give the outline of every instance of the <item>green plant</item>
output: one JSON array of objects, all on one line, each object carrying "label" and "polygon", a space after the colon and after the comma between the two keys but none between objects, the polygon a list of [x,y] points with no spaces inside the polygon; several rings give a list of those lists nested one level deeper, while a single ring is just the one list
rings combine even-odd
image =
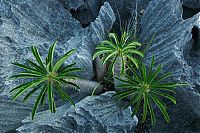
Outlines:
[{"label": "green plant", "polygon": [[52,114],[56,112],[56,107],[54,99],[54,88],[63,100],[67,100],[73,105],[75,104],[69,95],[69,94],[65,92],[62,88],[62,85],[68,85],[73,86],[77,88],[79,88],[76,84],[66,80],[69,79],[78,79],[80,78],[72,73],[82,70],[79,68],[75,68],[75,63],[62,67],[62,65],[67,58],[75,52],[75,48],[69,51],[54,63],[54,52],[57,41],[50,47],[49,52],[46,58],[46,63],[43,63],[37,48],[34,46],[31,47],[32,52],[37,62],[37,63],[32,62],[31,60],[27,60],[28,65],[25,65],[17,63],[11,63],[14,65],[18,67],[23,69],[24,71],[10,77],[12,79],[26,79],[31,80],[14,88],[10,91],[11,94],[15,94],[13,96],[13,101],[17,98],[22,94],[28,91],[29,89],[29,91],[24,98],[23,101],[24,102],[34,93],[39,90],[40,90],[40,92],[35,102],[35,104],[32,113],[32,120],[34,117],[36,112],[39,105],[39,104],[44,105],[46,97],[48,94],[49,108]]},{"label": "green plant", "polygon": [[136,115],[137,111],[142,108],[143,112],[142,119],[142,123],[145,122],[148,113],[150,116],[152,125],[156,124],[155,123],[155,115],[154,110],[152,106],[154,104],[158,107],[164,116],[167,122],[169,122],[170,118],[167,112],[166,108],[167,108],[163,101],[162,102],[161,98],[165,98],[172,101],[175,105],[176,104],[176,100],[174,96],[171,95],[176,93],[173,89],[179,86],[188,85],[185,83],[179,83],[167,82],[166,79],[170,77],[172,73],[163,74],[165,75],[161,76],[159,74],[161,70],[161,65],[157,65],[159,66],[154,70],[153,70],[155,62],[154,56],[153,55],[151,64],[148,70],[144,63],[139,63],[139,69],[136,69],[129,64],[128,65],[129,69],[133,76],[128,75],[124,75],[126,79],[121,79],[119,78],[117,79],[123,83],[119,85],[116,87],[122,88],[124,89],[115,93],[114,96],[117,100],[121,100],[125,98],[129,98],[129,102],[128,103],[125,107],[126,108],[131,105],[133,105],[134,109],[132,113],[132,116]]},{"label": "green plant", "polygon": [[101,42],[101,44],[96,47],[97,52],[93,55],[93,59],[94,59],[99,56],[103,55],[103,64],[107,63],[110,61],[111,61],[111,65],[110,66],[113,74],[116,62],[119,61],[121,62],[122,66],[120,71],[122,71],[119,73],[123,74],[125,69],[127,60],[128,60],[135,64],[135,65],[138,69],[138,61],[137,59],[133,57],[133,55],[137,55],[141,57],[145,56],[144,55],[141,51],[138,50],[138,47],[142,46],[141,45],[139,42],[135,41],[133,41],[132,36],[131,34],[124,32],[122,33],[120,40],[115,33],[110,33],[109,36],[110,40],[105,40]]}]

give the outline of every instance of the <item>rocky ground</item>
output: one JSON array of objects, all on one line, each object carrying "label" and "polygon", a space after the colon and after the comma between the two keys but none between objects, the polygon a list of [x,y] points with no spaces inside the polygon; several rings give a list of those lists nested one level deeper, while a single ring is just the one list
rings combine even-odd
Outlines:
[{"label": "rocky ground", "polygon": [[[58,108],[56,114],[50,114],[47,107],[36,114],[36,119],[32,122],[29,115],[35,101],[30,101],[26,104],[22,104],[20,100],[12,101],[8,92],[12,88],[20,82],[9,82],[8,77],[19,71],[11,65],[11,62],[23,62],[27,59],[33,58],[30,49],[32,45],[38,46],[43,58],[47,55],[48,47],[59,37],[61,37],[56,49],[57,56],[62,55],[67,51],[73,48],[77,49],[76,54],[73,55],[67,63],[77,62],[77,66],[85,69],[87,71],[79,73],[87,80],[93,80],[96,72],[95,71],[92,58],[95,48],[106,36],[112,30],[119,31],[119,19],[125,21],[136,15],[141,19],[137,21],[140,28],[138,34],[139,42],[149,42],[154,35],[154,39],[145,56],[144,61],[148,66],[154,53],[157,64],[164,64],[163,72],[172,71],[174,74],[171,80],[189,82],[190,86],[182,88],[177,88],[177,105],[168,104],[171,121],[168,125],[159,112],[157,116],[157,124],[149,131],[153,133],[196,133],[200,132],[200,12],[200,2],[197,0],[112,0],[11,0],[0,0],[0,75],[0,132],[11,132],[36,133],[40,132],[63,133],[133,133],[138,123],[137,117],[131,117],[131,108],[124,110],[121,109],[121,103],[116,103],[111,96],[114,92],[110,91],[97,96],[91,96],[85,93],[79,93],[71,90],[71,94],[76,103],[77,108],[75,109],[67,103],[63,103],[58,100]],[[88,89],[83,86],[82,89]]]}]

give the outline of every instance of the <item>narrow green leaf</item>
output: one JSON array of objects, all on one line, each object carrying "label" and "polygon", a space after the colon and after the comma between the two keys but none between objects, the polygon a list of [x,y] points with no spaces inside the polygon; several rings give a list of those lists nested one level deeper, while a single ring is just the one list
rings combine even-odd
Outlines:
[{"label": "narrow green leaf", "polygon": [[108,60],[109,59],[113,56],[117,54],[119,52],[117,51],[116,51],[112,53],[107,56],[103,62],[103,65],[105,65],[105,64]]},{"label": "narrow green leaf", "polygon": [[115,33],[111,33],[110,32],[109,37],[114,39],[114,40],[118,47],[119,45],[119,43],[117,35]]},{"label": "narrow green leaf", "polygon": [[27,101],[30,96],[40,88],[36,87],[34,88],[24,97],[23,102],[23,103]]},{"label": "narrow green leaf", "polygon": [[154,90],[160,90],[170,92],[176,94],[176,92],[170,88],[166,88],[158,87],[154,87],[156,88],[152,88],[152,90],[156,89]]},{"label": "narrow green leaf", "polygon": [[20,89],[30,85],[34,82],[30,81],[32,82],[25,83],[18,86],[12,89],[10,92],[11,93],[17,90],[21,90]]},{"label": "narrow green leaf", "polygon": [[142,123],[144,123],[146,119],[147,113],[148,109],[147,111],[148,105],[148,98],[147,93],[144,93],[144,97],[143,95],[144,101],[143,106],[143,110]]},{"label": "narrow green leaf", "polygon": [[68,100],[71,104],[71,105],[75,106],[75,104],[71,97],[66,93],[64,92],[60,86],[56,83],[55,85],[57,90],[62,98],[64,98]]},{"label": "narrow green leaf", "polygon": [[66,69],[66,70],[59,73],[60,75],[64,75],[69,74],[75,72],[84,71],[82,69],[78,68],[69,68],[71,69]]},{"label": "narrow green leaf", "polygon": [[41,59],[41,57],[38,51],[37,47],[33,46],[32,45],[31,49],[34,56],[36,60],[42,69],[42,70],[46,71],[46,70],[43,63]]},{"label": "narrow green leaf", "polygon": [[138,56],[144,57],[144,54],[141,52],[137,50],[133,50],[127,49],[129,50],[124,51],[124,54],[131,54],[129,53],[133,54],[140,55]]},{"label": "narrow green leaf", "polygon": [[44,85],[44,86],[39,95],[35,103],[34,107],[32,111],[32,120],[33,120],[37,110],[39,103],[41,100],[42,96],[46,93],[47,89],[47,85]]},{"label": "narrow green leaf", "polygon": [[154,68],[155,60],[155,56],[152,56],[151,64],[148,72],[148,79],[151,80],[152,74],[152,69]]},{"label": "narrow green leaf", "polygon": [[148,103],[147,101],[148,108],[150,112],[151,120],[152,125],[155,125],[156,120],[154,111],[152,106],[150,102],[150,98],[148,96]]},{"label": "narrow green leaf", "polygon": [[133,95],[129,102],[124,108],[124,109],[130,106],[131,105],[133,105],[137,102],[142,100],[142,93],[141,93],[138,91],[139,92],[135,95]]},{"label": "narrow green leaf", "polygon": [[93,60],[98,56],[103,54],[107,54],[108,53],[113,52],[113,50],[100,50],[102,51],[97,51],[93,56]]},{"label": "narrow green leaf", "polygon": [[50,63],[50,67],[49,67],[51,72],[53,65],[53,61],[54,55],[55,47],[58,41],[56,40],[53,44],[49,49],[48,56],[48,63],[46,64]]},{"label": "narrow green leaf", "polygon": [[64,71],[75,67],[76,63],[72,63],[72,64],[67,65],[64,67],[60,67],[60,69],[58,69],[58,73],[62,73]]},{"label": "narrow green leaf", "polygon": [[42,97],[40,102],[41,106],[44,106],[45,102],[46,98],[45,100],[46,96],[46,93],[44,93]]},{"label": "narrow green leaf", "polygon": [[119,101],[125,98],[128,98],[128,96],[135,94],[137,90],[131,89],[132,90],[124,91],[122,92],[124,93],[119,94],[118,91],[116,95],[114,95],[114,98],[115,96],[118,101]]},{"label": "narrow green leaf", "polygon": [[138,64],[138,60],[128,55],[125,56],[137,67],[135,68],[139,68]]},{"label": "narrow green leaf", "polygon": [[[111,41],[105,40],[106,41],[102,41],[101,44],[102,45],[109,46],[109,48],[113,48],[113,49],[117,50],[117,46],[116,48],[115,43],[114,45]],[[107,44],[109,45],[104,45]],[[98,47],[98,46],[97,45],[97,47]]]},{"label": "narrow green leaf", "polygon": [[151,80],[150,79],[149,84],[151,84],[155,79],[160,72],[162,67],[163,66],[159,65],[158,66],[150,78]]},{"label": "narrow green leaf", "polygon": [[31,71],[32,72],[37,73],[41,75],[43,75],[43,72],[42,74],[39,70],[38,72],[37,70],[32,68],[28,66],[26,66],[22,64],[16,63],[11,63],[16,66],[24,69],[25,70]]},{"label": "narrow green leaf", "polygon": [[[20,90],[14,95],[13,100],[17,100],[15,99],[17,98],[23,93],[26,91],[27,91],[27,89],[31,88],[36,86],[42,82],[44,81],[40,80],[36,82],[32,82],[32,83],[20,88]],[[18,87],[18,89],[19,89],[19,88]]]},{"label": "narrow green leaf", "polygon": [[[137,72],[132,66],[129,62],[127,64],[129,69],[130,69],[136,81],[137,80],[139,82],[143,81],[142,80],[140,76]],[[139,66],[138,68],[142,68],[140,66],[140,63],[138,64]]]},{"label": "narrow green leaf", "polygon": [[166,108],[162,103],[155,95],[152,94],[150,95],[153,100],[159,108],[161,111],[163,115],[168,123],[170,122],[170,118],[166,110]]},{"label": "narrow green leaf", "polygon": [[40,72],[44,74],[46,74],[46,70],[45,70],[41,67],[39,66],[35,63],[30,60],[27,59],[27,63],[29,64]]},{"label": "narrow green leaf", "polygon": [[71,74],[64,73],[66,74],[61,74],[58,76],[57,77],[57,78],[62,79],[75,79],[73,80],[78,79],[83,79],[81,77]]},{"label": "narrow green leaf", "polygon": [[48,90],[47,88],[48,96],[49,106],[49,110],[50,110],[52,114],[53,112],[53,105],[54,107],[53,103],[54,105],[53,100],[54,102],[53,98],[52,85],[51,83],[48,83]]},{"label": "narrow green leaf", "polygon": [[132,116],[132,117],[136,115],[139,110],[141,104],[141,100],[139,100],[138,102],[137,100],[136,106],[135,106],[131,116]]},{"label": "narrow green leaf", "polygon": [[166,98],[170,100],[175,104],[176,104],[176,100],[175,97],[172,96],[168,94],[160,92],[153,90],[151,90],[151,93],[153,93],[157,95],[159,95]]},{"label": "narrow green leaf", "polygon": [[[162,76],[155,80],[156,83],[158,83],[165,79],[169,77],[171,77],[172,74],[170,73],[165,74],[164,76]],[[152,83],[154,83],[153,81]]]},{"label": "narrow green leaf", "polygon": [[73,49],[69,51],[58,60],[54,66],[52,71],[55,72],[59,69],[66,59],[76,51],[77,50]]},{"label": "narrow green leaf", "polygon": [[8,78],[12,79],[23,78],[40,78],[43,76],[41,75],[34,74],[26,73],[20,73],[15,75],[14,75]]},{"label": "narrow green leaf", "polygon": [[128,46],[140,46],[138,47],[142,46],[142,44],[136,41],[134,42],[132,42],[127,45]]}]

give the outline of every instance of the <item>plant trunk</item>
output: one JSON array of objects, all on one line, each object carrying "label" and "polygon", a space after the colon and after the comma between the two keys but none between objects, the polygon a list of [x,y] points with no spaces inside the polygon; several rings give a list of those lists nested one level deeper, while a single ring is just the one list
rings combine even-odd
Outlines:
[{"label": "plant trunk", "polygon": [[[74,79],[76,80],[72,79],[68,79],[65,81],[71,82],[77,85],[78,87],[79,85],[80,90],[78,91],[85,93],[92,94],[93,92],[94,91],[94,94],[100,94],[102,93],[104,89],[103,85],[102,85],[98,82],[86,80],[80,79]],[[76,88],[73,86],[69,85],[69,87]],[[95,89],[95,92],[94,90]]]},{"label": "plant trunk", "polygon": [[94,62],[95,66],[95,70],[96,78],[97,82],[99,82],[103,81],[105,76],[106,76],[107,69],[107,65],[103,65],[103,63],[101,59],[99,58],[101,57],[97,57]]},{"label": "plant trunk", "polygon": [[123,67],[122,63],[122,59],[123,58],[119,57],[116,59],[116,63],[114,69],[114,81],[115,85],[114,85],[116,90],[118,91],[122,89],[121,88],[117,88],[117,86],[121,84],[121,81],[117,80],[116,77],[122,79],[126,78],[122,75],[121,76],[122,65]]}]

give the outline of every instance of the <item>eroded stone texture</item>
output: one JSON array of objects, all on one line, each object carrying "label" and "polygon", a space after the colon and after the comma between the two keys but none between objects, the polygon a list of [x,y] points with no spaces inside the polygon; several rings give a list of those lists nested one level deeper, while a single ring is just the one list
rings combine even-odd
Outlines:
[{"label": "eroded stone texture", "polygon": [[[157,124],[152,130],[153,133],[168,132],[181,132],[185,133],[192,132],[199,132],[200,130],[198,125],[200,125],[200,98],[199,87],[196,86],[196,83],[199,79],[198,75],[200,68],[197,67],[200,65],[197,65],[200,60],[199,58],[195,58],[191,55],[191,51],[193,47],[192,30],[193,26],[197,24],[200,16],[200,13],[190,19],[184,20],[182,18],[182,5],[180,1],[174,0],[153,0],[148,6],[145,12],[141,22],[141,26],[140,41],[145,42],[155,35],[153,43],[148,49],[145,57],[144,62],[149,65],[150,64],[152,55],[155,55],[156,60],[156,64],[163,64],[164,67],[162,72],[172,72],[173,74],[172,81],[176,81],[189,82],[191,85],[187,87],[177,88],[177,95],[176,93],[177,101],[177,105],[173,105],[170,103],[166,103],[169,107],[168,111],[170,112],[171,119],[171,123],[167,124],[161,114],[157,116]],[[190,64],[194,62],[195,67]]]},{"label": "eroded stone texture", "polygon": [[[77,52],[70,59],[66,64],[74,62],[77,62],[78,67],[81,67],[87,71],[81,75],[86,79],[91,79],[94,77],[94,73],[92,63],[92,59],[91,57],[94,51],[95,46],[103,39],[106,32],[109,32],[115,20],[115,17],[109,4],[107,3],[103,6],[99,14],[99,16],[87,29],[83,29],[77,20],[74,19],[69,12],[65,10],[61,4],[57,1],[53,0],[42,0],[44,1],[37,0],[29,1],[13,0],[3,1],[5,0],[0,0],[0,44],[1,68],[0,73],[1,75],[0,80],[1,91],[2,95],[7,96],[10,89],[19,84],[19,82],[8,81],[8,77],[14,74],[20,70],[15,67],[11,66],[11,62],[16,62],[24,63],[26,59],[33,59],[30,48],[33,45],[38,46],[42,59],[46,56],[49,46],[59,37],[59,42],[56,48],[56,58],[61,55],[65,54],[69,49],[77,48]],[[31,110],[27,107],[32,107],[35,100],[36,94],[35,94],[28,103],[28,105],[21,106],[21,104],[16,104],[12,108],[20,108],[24,111],[20,111],[16,114],[15,121],[7,115],[0,115],[0,121],[12,126],[12,128],[7,128],[0,130],[0,131],[5,132],[10,130],[16,128],[21,125],[21,120],[25,118]],[[0,104],[0,108],[4,108],[4,104],[9,104],[10,109],[15,102],[13,102],[10,99],[7,103],[3,102]],[[14,110],[10,110],[10,114],[16,113]],[[8,113],[3,110],[2,113]],[[85,98],[84,94],[82,98]],[[20,101],[15,101],[17,103]]]},{"label": "eroded stone texture", "polygon": [[71,106],[69,109],[65,105],[57,109],[57,113],[55,115],[51,116],[46,112],[39,113],[37,116],[40,119],[38,119],[34,122],[33,122],[28,118],[24,120],[23,121],[24,125],[16,130],[20,131],[22,133],[26,133],[30,132],[39,131],[43,130],[44,131],[67,133],[69,132],[86,133],[92,132],[93,133],[100,133],[104,132],[111,133],[133,133],[136,125],[137,125],[137,118],[135,117],[131,118],[131,112],[130,108],[123,110],[121,108],[123,103],[116,103],[112,97],[113,93],[115,92],[108,92],[98,96],[89,96],[77,103],[75,108]]},{"label": "eroded stone texture", "polygon": [[[111,6],[114,12],[117,19],[114,25],[113,29],[117,32],[120,30],[120,24],[119,20],[121,20],[121,24],[122,28],[125,28],[125,25],[129,22],[126,22],[130,19],[131,15],[132,14],[133,14],[133,18],[131,18],[133,21],[136,14],[136,9],[137,11],[137,16],[138,16],[142,15],[148,4],[151,0],[85,0],[84,4],[80,4],[82,5],[78,8],[74,10],[70,10],[73,15],[73,17],[77,19],[82,25],[83,26],[87,26],[92,22],[93,22],[98,14],[99,8],[100,10],[101,5],[103,5],[103,2],[108,2]],[[69,4],[65,4],[65,6],[69,6]],[[79,5],[78,1],[76,5]],[[137,10],[136,8],[137,5]]]},{"label": "eroded stone texture", "polygon": [[95,51],[95,47],[103,40],[104,40],[107,35],[111,29],[113,24],[115,21],[115,16],[113,11],[109,4],[110,3],[105,2],[103,6],[101,8],[98,16],[94,22],[90,24],[90,26],[84,29],[84,30],[74,37],[73,37],[60,47],[59,54],[61,54],[65,53],[69,50],[75,48],[77,48],[77,50],[73,56],[69,57],[69,59],[68,63],[72,63],[75,60],[79,67],[84,69],[84,71],[80,73],[84,78],[85,79],[91,79],[94,77],[94,73],[92,56]]},{"label": "eroded stone texture", "polygon": [[[60,36],[61,40],[59,43],[58,47],[65,42],[72,36],[76,35],[82,29],[78,21],[72,18],[70,13],[66,12],[62,6],[57,2],[53,0],[45,0],[41,2],[40,0],[30,1],[19,1],[10,0],[6,1],[2,0],[0,3],[0,14],[2,22],[0,29],[1,31],[0,36],[0,40],[1,70],[0,69],[1,77],[1,91],[5,90],[7,92],[10,88],[14,86],[15,84],[7,82],[7,78],[13,74],[18,70],[12,66],[11,67],[11,62],[17,61],[23,63],[28,58],[32,58],[30,47],[31,45],[35,45],[39,47],[43,47],[43,45],[47,47]],[[44,55],[48,49],[44,49],[40,48],[40,52]]]},{"label": "eroded stone texture", "polygon": [[24,104],[17,100],[18,101],[13,102],[13,100],[7,96],[5,95],[0,95],[0,108],[1,106],[0,115],[0,132],[4,132],[9,131],[18,127],[22,124],[21,121],[26,116],[28,115],[31,109],[31,106],[24,105]]}]

